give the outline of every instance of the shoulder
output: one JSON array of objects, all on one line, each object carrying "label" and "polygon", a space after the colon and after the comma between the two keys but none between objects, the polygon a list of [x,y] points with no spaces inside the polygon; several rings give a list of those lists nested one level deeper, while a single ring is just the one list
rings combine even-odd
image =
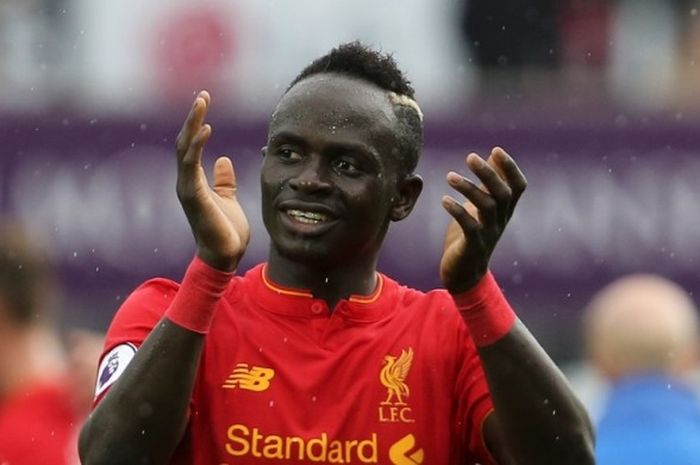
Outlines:
[{"label": "shoulder", "polygon": [[168,278],[159,278],[151,278],[138,286],[130,295],[128,299],[132,299],[141,301],[149,299],[155,301],[172,299],[179,288],[180,284]]},{"label": "shoulder", "polygon": [[[403,325],[404,334],[416,338],[426,359],[437,360],[442,360],[455,370],[463,366],[476,355],[476,350],[463,318],[458,311],[451,295],[445,289],[436,289],[424,291],[405,286],[399,286],[397,293],[396,309],[394,314]],[[469,370],[475,368],[469,364]]]},{"label": "shoulder", "polygon": [[246,295],[255,295],[260,293],[260,289],[262,286],[262,280],[261,278],[265,263],[259,263],[261,264],[254,265],[242,274],[234,276],[225,295],[226,300],[229,302],[233,302],[239,300]]},{"label": "shoulder", "polygon": [[104,347],[105,351],[119,344],[129,342],[138,346],[161,318],[175,296],[179,287],[175,281],[163,278],[154,278],[143,283],[132,292],[117,311],[108,329]]},{"label": "shoulder", "polygon": [[128,297],[119,309],[115,316],[115,320],[127,318],[159,314],[160,317],[172,301],[179,288],[179,284],[174,281],[163,278],[155,278],[147,281],[136,288]]},{"label": "shoulder", "polygon": [[71,407],[72,398],[67,386],[59,382],[35,382],[24,385],[20,392],[10,393],[0,404],[0,463],[50,463],[43,460],[53,457],[51,453],[58,453],[68,449],[74,423],[78,419]]},{"label": "shoulder", "polygon": [[444,327],[446,330],[461,332],[464,322],[456,308],[454,301],[449,293],[443,289],[435,289],[427,291],[423,291],[404,285],[397,285],[394,304],[397,312],[403,313],[403,317],[409,318],[422,324],[427,324]]},{"label": "shoulder", "polygon": [[423,291],[403,285],[399,285],[397,295],[400,305],[406,307],[426,312],[429,314],[442,314],[448,317],[457,317],[458,315],[453,299],[447,291],[443,289],[435,289],[427,291]]},{"label": "shoulder", "polygon": [[[3,401],[2,406],[2,415],[0,415],[0,424],[9,417],[16,419],[20,417],[31,418],[32,412],[42,412],[47,418],[57,416],[56,412],[60,412],[64,418],[72,419],[72,413],[69,407],[70,392],[67,384],[61,381],[37,381],[29,383],[22,388],[22,392],[9,393]],[[11,416],[16,414],[17,418]]]}]

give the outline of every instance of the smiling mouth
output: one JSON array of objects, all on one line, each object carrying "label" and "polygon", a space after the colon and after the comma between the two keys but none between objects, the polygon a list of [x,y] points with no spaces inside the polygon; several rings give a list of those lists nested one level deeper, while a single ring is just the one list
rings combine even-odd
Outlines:
[{"label": "smiling mouth", "polygon": [[291,217],[295,221],[306,224],[322,224],[327,222],[331,220],[330,216],[322,213],[316,212],[305,211],[296,209],[290,209],[286,211],[287,215]]}]

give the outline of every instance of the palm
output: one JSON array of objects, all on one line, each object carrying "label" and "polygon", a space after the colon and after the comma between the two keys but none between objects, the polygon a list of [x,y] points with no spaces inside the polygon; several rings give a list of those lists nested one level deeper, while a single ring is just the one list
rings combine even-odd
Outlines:
[{"label": "palm", "polygon": [[223,242],[222,247],[227,249],[223,254],[233,256],[246,247],[250,238],[250,230],[248,221],[244,212],[240,204],[236,198],[223,198],[214,193],[214,198],[215,202],[219,207],[225,221],[227,221],[230,234],[227,231],[227,237]]},{"label": "palm", "polygon": [[[460,271],[463,267],[462,263],[469,260],[470,253],[468,241],[463,231],[458,223],[454,220],[448,225],[443,246],[443,252],[440,263],[440,278],[446,288],[450,289],[455,287],[462,279]],[[472,217],[476,217],[476,210],[472,204],[465,202],[463,206]]]},{"label": "palm", "polygon": [[202,167],[198,170],[197,187],[199,208],[198,245],[218,250],[220,254],[224,256],[235,257],[244,249],[250,239],[250,231],[248,221],[236,195],[232,164],[228,158],[222,156],[217,162],[214,169],[214,186],[210,187]]},{"label": "palm", "polygon": [[250,238],[250,228],[246,217],[237,199],[237,184],[232,162],[228,157],[221,157],[216,161],[213,171],[213,183],[210,188],[201,162],[203,147],[211,134],[211,127],[207,124],[202,124],[209,102],[209,95],[203,91],[198,97],[178,137],[178,174],[177,193],[192,229],[197,245],[197,253],[204,261],[217,268],[228,270],[235,269],[245,250]]}]

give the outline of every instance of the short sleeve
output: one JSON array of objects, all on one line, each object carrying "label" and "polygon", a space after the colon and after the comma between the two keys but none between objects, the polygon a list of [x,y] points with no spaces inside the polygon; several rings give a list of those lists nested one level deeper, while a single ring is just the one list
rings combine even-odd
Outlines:
[{"label": "short sleeve", "polygon": [[97,380],[95,395],[95,405],[102,398],[112,384],[116,381],[140,346],[163,316],[166,310],[174,298],[179,286],[175,282],[160,278],[147,281],[136,289],[125,301],[115,315],[108,329],[98,367]]},{"label": "short sleeve", "polygon": [[484,371],[476,348],[471,338],[465,331],[461,342],[464,349],[458,370],[456,386],[458,433],[464,442],[464,446],[483,464],[495,465],[496,463],[486,445],[484,435],[484,424],[487,417],[494,409]]}]

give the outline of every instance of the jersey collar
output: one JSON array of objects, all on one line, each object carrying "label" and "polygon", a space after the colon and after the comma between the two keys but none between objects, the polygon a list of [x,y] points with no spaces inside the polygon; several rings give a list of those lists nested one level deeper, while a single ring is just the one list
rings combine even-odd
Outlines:
[{"label": "jersey collar", "polygon": [[[314,297],[310,290],[285,287],[272,281],[266,274],[266,262],[253,268],[247,272],[245,278],[250,284],[253,290],[251,296],[254,302],[266,310],[278,314],[297,317],[316,318],[328,318],[331,314],[325,301]],[[352,321],[363,322],[378,321],[382,316],[390,311],[392,299],[397,289],[397,283],[381,273],[377,273],[377,284],[372,294],[368,295],[352,295],[346,299],[341,299],[332,313]]]}]

